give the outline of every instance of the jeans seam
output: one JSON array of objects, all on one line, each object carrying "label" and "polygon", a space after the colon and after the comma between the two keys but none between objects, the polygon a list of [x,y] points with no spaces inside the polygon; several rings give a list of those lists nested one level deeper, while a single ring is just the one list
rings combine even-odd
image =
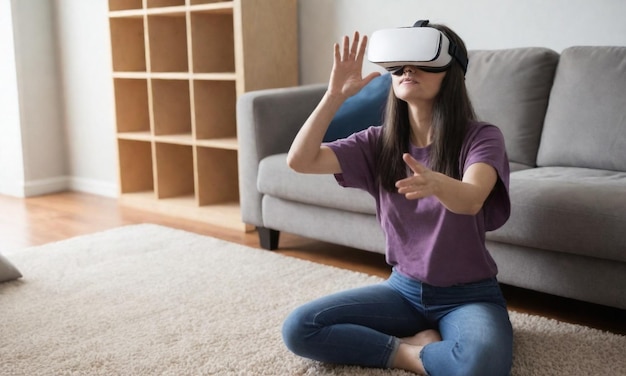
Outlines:
[{"label": "jeans seam", "polygon": [[430,374],[430,373],[426,367],[425,362],[424,364],[424,360],[423,353],[424,355],[424,350],[426,346],[423,347],[419,354],[419,356],[420,360],[424,369],[426,373],[426,376],[429,376]]},{"label": "jeans seam", "polygon": [[389,342],[388,349],[390,350],[388,355],[386,365],[385,363],[385,368],[392,368],[394,359],[398,351],[400,345],[400,341],[397,337],[390,336],[390,340]]}]

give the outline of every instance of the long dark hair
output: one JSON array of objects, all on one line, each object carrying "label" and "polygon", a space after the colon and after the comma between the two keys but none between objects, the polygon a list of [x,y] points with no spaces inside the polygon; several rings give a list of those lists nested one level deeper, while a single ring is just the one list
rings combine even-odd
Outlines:
[{"label": "long dark hair", "polygon": [[[461,148],[466,134],[469,121],[477,119],[466,89],[464,71],[459,62],[453,61],[442,82],[440,90],[435,99],[432,118],[433,140],[430,151],[429,168],[457,179],[461,179],[461,174],[459,160]],[[411,127],[409,123],[408,104],[404,101],[397,98],[391,89],[388,98],[382,135],[378,143],[377,171],[379,180],[383,188],[391,192],[396,192],[395,182],[407,176],[407,168],[402,158],[402,154],[409,151]],[[464,43],[458,35],[446,26],[435,24],[427,25],[440,30],[467,55],[467,51]]]}]

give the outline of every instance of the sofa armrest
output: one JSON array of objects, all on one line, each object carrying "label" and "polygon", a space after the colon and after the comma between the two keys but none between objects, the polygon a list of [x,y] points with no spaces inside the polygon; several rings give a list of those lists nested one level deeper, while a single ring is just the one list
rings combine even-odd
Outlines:
[{"label": "sofa armrest", "polygon": [[326,89],[326,83],[275,89],[267,89],[248,92],[240,96],[237,102],[237,130],[239,146],[238,164],[239,170],[239,186],[241,213],[243,222],[257,226],[263,227],[261,202],[262,196],[258,191],[257,186],[258,167],[261,160],[267,156],[287,152],[298,131],[321,99]]}]

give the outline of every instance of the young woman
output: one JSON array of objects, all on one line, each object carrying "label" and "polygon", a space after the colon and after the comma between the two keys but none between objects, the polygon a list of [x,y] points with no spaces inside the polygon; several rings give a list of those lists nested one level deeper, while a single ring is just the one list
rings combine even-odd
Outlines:
[{"label": "young woman", "polygon": [[[419,66],[405,66],[394,72],[383,126],[369,128],[344,139],[322,144],[323,137],[335,113],[346,99],[355,94],[380,73],[361,76],[367,40],[356,32],[352,41],[346,36],[341,47],[335,43],[333,67],[327,91],[297,135],[288,154],[288,165],[301,173],[334,174],[340,185],[365,189],[375,197],[378,217],[386,237],[386,257],[394,272],[384,283],[337,293],[303,305],[292,312],[284,323],[283,337],[288,349],[301,356],[329,363],[400,369],[428,375],[509,375],[512,361],[512,330],[505,302],[496,279],[497,268],[485,246],[485,232],[500,227],[508,219],[510,208],[508,192],[509,168],[502,134],[497,127],[477,121],[465,88],[464,68],[456,59],[440,73]],[[446,26],[432,24],[428,26],[440,31],[468,56],[463,41]]]}]

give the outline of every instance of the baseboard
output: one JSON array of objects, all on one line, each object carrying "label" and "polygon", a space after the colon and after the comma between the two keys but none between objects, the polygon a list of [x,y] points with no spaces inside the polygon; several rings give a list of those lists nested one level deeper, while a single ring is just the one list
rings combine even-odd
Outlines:
[{"label": "baseboard", "polygon": [[53,193],[65,191],[69,189],[69,179],[65,176],[52,178],[33,180],[24,182],[23,187],[23,195],[20,197],[31,197],[43,195]]},{"label": "baseboard", "polygon": [[119,197],[119,192],[117,184],[105,181],[99,180],[73,177],[69,179],[69,189],[74,191],[93,194],[103,196],[115,198]]},{"label": "baseboard", "polygon": [[64,176],[60,177],[36,180],[25,182],[22,189],[14,189],[11,191],[12,195],[19,197],[32,197],[37,196],[70,190],[80,192],[115,198],[118,197],[118,189],[116,184],[104,181],[98,180]]}]

